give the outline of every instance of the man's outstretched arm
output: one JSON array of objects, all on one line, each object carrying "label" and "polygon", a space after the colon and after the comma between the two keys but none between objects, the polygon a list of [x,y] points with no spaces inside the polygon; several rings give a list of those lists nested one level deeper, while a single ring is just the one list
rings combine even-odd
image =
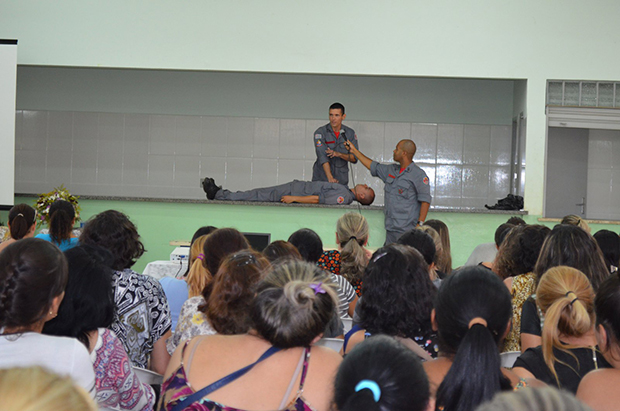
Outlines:
[{"label": "man's outstretched arm", "polygon": [[327,162],[322,164],[322,167],[325,173],[329,183],[338,183],[338,180],[334,178],[331,172],[330,163]]},{"label": "man's outstretched arm", "polygon": [[367,168],[370,170],[371,165],[373,160],[372,160],[367,157],[362,153],[349,141],[347,141],[346,143],[345,141],[345,146],[350,152],[352,154]]},{"label": "man's outstretched arm", "polygon": [[288,204],[293,203],[316,204],[320,203],[319,202],[319,196],[315,195],[307,196],[295,196],[287,195],[282,197],[280,201]]}]

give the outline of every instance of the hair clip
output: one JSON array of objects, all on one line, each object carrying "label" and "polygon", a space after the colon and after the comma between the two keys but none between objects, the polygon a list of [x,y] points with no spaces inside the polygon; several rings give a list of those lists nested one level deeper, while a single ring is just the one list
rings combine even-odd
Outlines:
[{"label": "hair clip", "polygon": [[322,286],[322,282],[318,282],[320,283],[312,283],[308,286],[314,291],[315,295],[320,294],[318,293],[325,294],[326,292],[326,291]]},{"label": "hair clip", "polygon": [[200,261],[204,261],[204,257],[206,256],[202,253],[201,253],[195,258],[202,260]]},{"label": "hair clip", "polygon": [[349,239],[350,240],[348,241],[353,240],[357,241],[357,237],[355,236],[350,236]]},{"label": "hair clip", "polygon": [[375,403],[379,401],[381,397],[381,390],[379,386],[375,381],[371,380],[361,380],[355,387],[355,391],[358,392],[364,389],[368,389],[372,392]]},{"label": "hair clip", "polygon": [[380,259],[386,255],[387,255],[387,252],[382,252],[382,253],[376,256],[372,261],[373,263],[378,261]]},{"label": "hair clip", "polygon": [[23,217],[25,216],[21,213],[18,213],[16,217],[19,216]]},{"label": "hair clip", "polygon": [[232,256],[231,261],[237,261],[236,267],[242,267],[246,265],[252,264],[256,264],[258,262],[257,261],[254,255],[245,253],[239,253],[241,254],[236,254]]}]

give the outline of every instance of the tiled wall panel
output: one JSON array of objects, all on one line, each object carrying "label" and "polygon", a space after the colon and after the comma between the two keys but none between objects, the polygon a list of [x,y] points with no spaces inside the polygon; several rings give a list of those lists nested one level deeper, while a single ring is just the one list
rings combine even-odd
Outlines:
[{"label": "tiled wall panel", "polygon": [[[42,111],[25,110],[16,112],[16,193],[35,193],[47,191],[62,183],[77,195],[142,196],[160,198],[204,198],[199,181],[201,177],[210,176],[229,190],[241,190],[284,183],[295,179],[310,180],[316,155],[313,140],[314,131],[327,120],[156,115]],[[427,172],[432,186],[433,204],[438,206],[480,208],[487,203],[491,204],[508,193],[510,168],[511,127],[505,126],[350,121],[345,123],[356,130],[362,152],[376,161],[391,162],[394,148],[400,139],[411,138],[417,143],[416,162]],[[375,205],[383,205],[383,183],[359,164],[351,165],[353,171],[350,184],[369,184],[377,193]]]}]

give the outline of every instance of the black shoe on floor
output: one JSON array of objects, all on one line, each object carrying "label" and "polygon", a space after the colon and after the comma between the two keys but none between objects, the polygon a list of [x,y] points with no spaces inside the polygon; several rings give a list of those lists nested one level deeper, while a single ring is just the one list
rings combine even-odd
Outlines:
[{"label": "black shoe on floor", "polygon": [[203,180],[203,189],[206,193],[206,197],[210,200],[214,200],[217,192],[221,190],[221,186],[217,186],[213,178],[208,178],[208,177]]}]

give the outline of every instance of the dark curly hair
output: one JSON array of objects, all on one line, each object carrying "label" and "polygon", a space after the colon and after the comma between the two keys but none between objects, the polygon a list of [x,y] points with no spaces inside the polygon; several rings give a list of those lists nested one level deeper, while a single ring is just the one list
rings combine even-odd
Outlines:
[{"label": "dark curly hair", "polygon": [[221,263],[225,257],[238,251],[252,248],[243,234],[234,228],[221,228],[213,231],[207,237],[203,246],[203,250],[204,256],[203,265],[214,278],[218,271]]},{"label": "dark curly hair", "polygon": [[421,254],[414,248],[398,244],[392,244],[375,251],[365,271],[362,292],[363,298],[361,302],[362,322],[364,329],[373,334],[383,334],[407,338],[411,338],[431,332],[431,312],[433,308],[432,302],[437,290],[429,278],[428,266]]},{"label": "dark curly hair", "polygon": [[107,210],[91,218],[85,225],[80,238],[80,243],[93,245],[101,247],[109,251],[114,257],[114,261],[111,267],[115,270],[123,270],[134,265],[137,259],[144,254],[145,249],[135,226],[124,213],[114,210]]},{"label": "dark curly hair", "polygon": [[495,268],[497,273],[504,279],[510,277],[532,272],[536,263],[545,239],[552,229],[542,225],[520,225],[512,228],[503,241],[499,249],[495,262]]}]

